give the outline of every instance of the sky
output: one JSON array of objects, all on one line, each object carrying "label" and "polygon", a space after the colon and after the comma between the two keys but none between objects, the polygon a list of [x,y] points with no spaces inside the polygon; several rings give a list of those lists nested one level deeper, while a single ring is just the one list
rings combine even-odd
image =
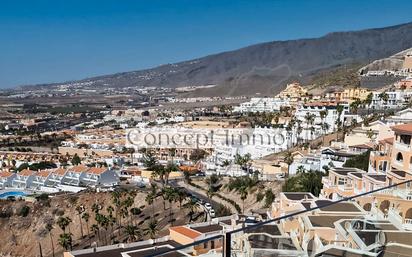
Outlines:
[{"label": "sky", "polygon": [[8,88],[21,85],[67,81],[111,73],[142,69],[195,58],[224,51],[232,50],[254,44],[268,41],[318,37],[330,32],[382,27],[411,22],[412,1],[408,0],[238,0],[122,0],[115,1],[103,0],[96,1],[91,0],[0,0],[0,88]]}]

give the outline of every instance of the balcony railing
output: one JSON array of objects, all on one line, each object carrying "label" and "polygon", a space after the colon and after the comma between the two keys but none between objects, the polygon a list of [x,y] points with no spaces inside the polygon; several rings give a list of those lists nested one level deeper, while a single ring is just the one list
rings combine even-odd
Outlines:
[{"label": "balcony railing", "polygon": [[[313,207],[303,210],[287,214],[255,224],[229,231],[224,234],[204,239],[190,244],[177,247],[173,249],[169,249],[146,256],[156,257],[154,256],[171,256],[170,253],[178,254],[184,252],[188,253],[187,249],[193,250],[195,247],[201,245],[205,242],[222,238],[224,243],[222,249],[215,249],[206,253],[204,256],[212,257],[219,256],[229,257],[236,256],[249,256],[246,252],[242,252],[245,248],[239,246],[239,240],[244,237],[245,232],[246,233],[250,234],[250,231],[260,228],[265,225],[277,223],[282,220],[292,218],[302,214],[309,213],[315,210],[334,205],[338,203],[355,200],[357,198],[381,192],[389,192],[389,190],[412,181],[412,180],[407,181],[374,190],[349,197],[346,197],[332,202],[328,202],[320,206]],[[395,218],[399,219],[399,217],[395,217],[394,213],[389,211],[387,215],[384,215],[379,209],[372,205],[371,213],[376,215],[382,219],[390,219],[391,213]],[[412,227],[412,219],[405,219],[403,223],[404,225]],[[320,239],[315,237],[315,243],[322,245],[324,244]],[[240,254],[242,255],[235,255]]]}]

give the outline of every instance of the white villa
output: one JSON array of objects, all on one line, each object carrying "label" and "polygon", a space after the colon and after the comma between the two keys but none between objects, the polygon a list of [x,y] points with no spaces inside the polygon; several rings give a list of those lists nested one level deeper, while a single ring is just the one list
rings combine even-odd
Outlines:
[{"label": "white villa", "polygon": [[15,175],[17,174],[5,171],[4,172],[0,172],[0,189],[5,189],[3,188],[8,187],[12,185],[12,183],[13,179],[17,176]]},{"label": "white villa", "polygon": [[16,177],[13,179],[12,184],[13,187],[23,189],[30,188],[34,179],[34,171],[27,169],[25,169],[16,174]]}]

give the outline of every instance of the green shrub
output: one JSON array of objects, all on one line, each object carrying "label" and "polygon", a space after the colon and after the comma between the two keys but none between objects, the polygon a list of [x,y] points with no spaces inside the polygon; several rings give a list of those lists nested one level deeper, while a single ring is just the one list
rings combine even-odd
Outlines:
[{"label": "green shrub", "polygon": [[19,210],[18,215],[22,217],[27,217],[30,211],[30,207],[26,205],[24,206]]}]

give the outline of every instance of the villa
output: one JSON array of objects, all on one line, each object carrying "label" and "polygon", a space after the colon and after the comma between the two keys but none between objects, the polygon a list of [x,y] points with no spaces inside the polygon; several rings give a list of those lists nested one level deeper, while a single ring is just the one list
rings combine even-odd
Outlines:
[{"label": "villa", "polygon": [[0,172],[0,189],[5,189],[3,188],[9,187],[11,186],[14,179],[15,179],[16,175],[17,174],[6,171],[2,171],[4,172]]},{"label": "villa", "polygon": [[31,170],[27,169],[26,169],[17,173],[15,178],[13,179],[12,186],[16,188],[25,189],[30,188],[34,179],[34,176],[35,172]]}]

